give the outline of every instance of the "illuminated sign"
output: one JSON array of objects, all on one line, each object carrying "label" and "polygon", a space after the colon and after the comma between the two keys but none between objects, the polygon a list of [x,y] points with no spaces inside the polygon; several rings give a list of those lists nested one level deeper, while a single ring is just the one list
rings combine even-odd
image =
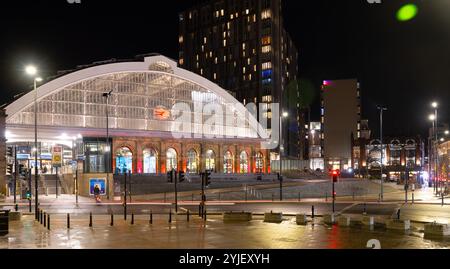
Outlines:
[{"label": "illuminated sign", "polygon": [[63,148],[60,146],[54,146],[52,150],[52,163],[53,167],[61,167],[62,165],[62,158]]},{"label": "illuminated sign", "polygon": [[159,120],[167,120],[169,119],[171,115],[170,111],[166,108],[162,106],[159,106],[154,109],[153,114],[154,119]]}]

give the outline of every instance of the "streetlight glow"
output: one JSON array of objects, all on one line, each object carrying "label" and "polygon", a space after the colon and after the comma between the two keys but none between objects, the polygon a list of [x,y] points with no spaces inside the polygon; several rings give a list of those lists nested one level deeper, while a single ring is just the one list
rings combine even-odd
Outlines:
[{"label": "streetlight glow", "polygon": [[431,114],[429,117],[430,122],[431,121],[435,121],[436,118],[434,114]]},{"label": "streetlight glow", "polygon": [[283,112],[282,116],[285,118],[287,118],[289,115],[289,113],[287,112]]},{"label": "streetlight glow", "polygon": [[32,76],[37,74],[37,69],[36,67],[32,65],[28,65],[27,67],[26,65],[25,71],[27,74]]},{"label": "streetlight glow", "polygon": [[438,103],[436,102],[434,102],[431,104],[433,108],[437,108],[438,107]]},{"label": "streetlight glow", "polygon": [[42,82],[44,80],[40,77],[38,77],[34,79],[36,80],[34,81],[38,82]]}]

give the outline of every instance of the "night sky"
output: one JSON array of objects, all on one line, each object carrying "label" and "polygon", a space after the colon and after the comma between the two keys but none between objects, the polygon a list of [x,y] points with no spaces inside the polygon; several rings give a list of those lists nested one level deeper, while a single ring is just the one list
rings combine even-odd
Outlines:
[{"label": "night sky", "polygon": [[[427,119],[431,111],[430,102],[436,99],[440,104],[440,121],[449,122],[450,76],[450,0],[382,0],[383,4],[368,4],[366,0],[286,0],[284,4],[285,26],[299,49],[299,62],[300,78],[312,81],[316,90],[316,99],[313,105],[313,120],[319,120],[319,86],[324,79],[358,78],[361,83],[363,103],[363,117],[369,119],[372,130],[378,134],[378,120],[376,105],[380,103],[388,106],[389,110],[385,115],[385,135],[425,135],[430,124]],[[38,65],[43,77],[55,75],[57,70],[72,69],[78,65],[114,58],[132,58],[138,54],[157,52],[172,58],[178,59],[178,12],[202,1],[184,0],[145,1],[141,0],[114,1],[90,0],[81,0],[81,4],[68,4],[66,0],[28,1],[2,1],[0,12],[0,22],[2,26],[0,47],[1,89],[1,104],[11,102],[14,95],[30,89],[31,80],[23,72],[23,67],[30,62]],[[415,3],[419,8],[419,13],[412,21],[398,22],[395,16],[397,10],[405,3]]]}]

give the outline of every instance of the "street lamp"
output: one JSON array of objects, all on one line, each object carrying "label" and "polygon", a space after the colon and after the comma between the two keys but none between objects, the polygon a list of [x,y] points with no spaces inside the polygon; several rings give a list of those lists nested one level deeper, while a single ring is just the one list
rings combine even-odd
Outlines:
[{"label": "street lamp", "polygon": [[388,110],[387,107],[379,105],[378,104],[377,108],[380,112],[380,137],[381,149],[380,168],[380,187],[381,191],[380,196],[380,202],[382,202],[384,197],[383,182],[384,184],[383,179],[383,112]]},{"label": "street lamp", "polygon": [[103,97],[107,98],[106,99],[106,125],[107,145],[105,151],[109,156],[108,158],[105,158],[105,166],[107,177],[107,197],[108,201],[110,197],[109,193],[110,191],[109,176],[110,169],[109,167],[111,162],[110,158],[111,154],[111,149],[109,141],[109,113],[108,108],[109,102],[109,98],[112,94],[113,90],[108,91],[110,92],[103,93]]},{"label": "street lamp", "polygon": [[[36,67],[32,65],[29,65],[25,67],[25,71],[28,75],[33,77],[34,87],[34,118],[35,140],[35,149],[34,153],[35,157],[35,218],[37,221],[39,212],[38,207],[38,162],[37,164],[38,156],[38,152],[37,131],[37,84],[38,82],[42,82],[42,78],[36,76],[38,72]],[[31,193],[31,188],[30,191]]]},{"label": "street lamp", "polygon": [[[439,104],[436,102],[432,102],[431,106],[434,108],[434,132],[435,146],[434,150],[435,154],[434,158],[435,164],[435,180],[439,180],[439,170],[438,143],[439,143],[438,136],[438,112],[438,108]],[[438,191],[438,186],[436,186],[436,194]],[[441,184],[441,182],[436,182],[439,184]]]}]

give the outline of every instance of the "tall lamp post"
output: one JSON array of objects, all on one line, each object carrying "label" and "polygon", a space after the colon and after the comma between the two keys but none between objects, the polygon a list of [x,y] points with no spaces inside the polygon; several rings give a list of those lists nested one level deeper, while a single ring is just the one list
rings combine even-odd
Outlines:
[{"label": "tall lamp post", "polygon": [[[279,127],[279,142],[280,140],[279,146],[279,150],[280,168],[279,178],[280,184],[280,201],[284,200],[283,199],[282,188],[282,180],[283,182],[282,175],[282,151],[284,151],[284,142],[282,138],[282,129],[283,123],[282,125],[283,119],[283,118],[287,118],[289,115],[289,113],[287,112],[282,112],[280,116],[279,122],[280,120]],[[281,111],[282,111],[282,107],[281,106]]]},{"label": "tall lamp post", "polygon": [[432,160],[429,160],[429,166],[434,168],[430,168],[430,171],[434,171],[433,176],[433,186],[435,194],[437,193],[437,183],[436,185],[437,173],[435,159],[435,151],[436,147],[435,142],[436,144],[435,137],[436,130],[435,121],[436,117],[435,114],[431,114],[429,117],[429,119],[432,123],[432,133],[430,141],[431,147],[430,145],[430,150],[429,155],[431,156],[432,154],[433,158]]},{"label": "tall lamp post", "polygon": [[110,159],[111,153],[111,149],[109,141],[110,141],[109,136],[109,113],[108,109],[109,105],[109,98],[112,94],[113,90],[108,91],[110,92],[103,93],[103,97],[107,98],[106,99],[106,125],[107,145],[107,154],[109,154],[108,158],[105,158],[105,166],[107,177],[107,192],[106,190],[107,196],[108,201],[110,197],[109,193],[110,191],[109,177],[110,167],[111,160]]},{"label": "tall lamp post", "polygon": [[378,105],[377,108],[380,112],[380,134],[381,152],[380,171],[380,185],[381,191],[380,196],[380,200],[382,203],[384,196],[383,183],[383,147],[384,149],[383,140],[383,112],[386,111],[387,111],[387,107]]},{"label": "tall lamp post", "polygon": [[33,77],[34,87],[34,116],[35,146],[34,150],[35,149],[34,153],[35,157],[35,219],[38,219],[39,210],[38,209],[38,160],[38,152],[37,131],[37,83],[42,81],[42,78],[36,76],[37,74],[37,68],[34,66],[30,65],[25,68],[26,73],[31,76]]},{"label": "tall lamp post", "polygon": [[[438,120],[438,104],[437,102],[433,102],[431,105],[434,110],[434,130],[435,146],[434,151],[435,149],[435,155],[434,153],[435,161],[435,168],[436,184],[439,184],[440,186],[441,182],[439,178],[439,165],[438,146],[439,142],[438,137],[438,127],[439,129]],[[436,192],[437,194],[439,190],[439,186],[436,186]]]}]

